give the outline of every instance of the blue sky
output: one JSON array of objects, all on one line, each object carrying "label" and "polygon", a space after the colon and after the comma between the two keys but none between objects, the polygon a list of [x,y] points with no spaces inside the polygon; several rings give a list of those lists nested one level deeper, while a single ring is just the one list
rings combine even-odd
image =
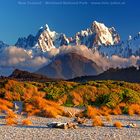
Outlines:
[{"label": "blue sky", "polygon": [[[18,37],[25,37],[30,34],[34,34],[35,35],[39,28],[47,23],[50,28],[58,32],[62,32],[69,36],[73,36],[76,32],[89,27],[94,20],[105,23],[108,27],[114,26],[120,35],[123,40],[127,39],[128,35],[134,35],[140,31],[140,0],[81,0],[81,2],[87,2],[87,4],[82,3],[78,4],[61,4],[62,0],[0,0],[0,40],[1,40],[9,44],[13,44],[17,41]],[[121,4],[117,4],[111,5],[109,1],[121,2]],[[78,0],[64,0],[67,2],[78,2]],[[45,4],[45,3],[54,2],[61,2],[58,4]],[[99,3],[104,1],[108,4]],[[95,3],[91,4],[91,1]],[[30,3],[30,1],[35,3]],[[98,5],[97,3],[94,2],[98,2]]]}]

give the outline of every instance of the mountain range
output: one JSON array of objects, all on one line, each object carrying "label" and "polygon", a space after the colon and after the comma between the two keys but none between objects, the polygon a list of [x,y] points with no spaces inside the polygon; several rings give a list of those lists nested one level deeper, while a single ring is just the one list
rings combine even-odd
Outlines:
[{"label": "mountain range", "polygon": [[41,27],[35,36],[31,35],[30,34],[27,38],[25,37],[19,38],[15,45],[15,46],[23,48],[27,50],[31,50],[34,52],[35,50],[39,51],[44,52],[50,51],[53,48],[59,48],[59,47],[64,45],[68,46],[75,46],[84,45],[94,50],[98,50],[101,54],[108,56],[117,55],[121,57],[129,57],[132,55],[136,55],[134,56],[140,55],[140,32],[138,32],[138,34],[133,37],[130,34],[125,42],[120,39],[120,36],[114,27],[109,28],[107,27],[102,23],[100,23],[96,21],[94,21],[89,28],[86,29],[76,33],[73,37],[68,37],[63,33],[58,33],[54,31],[51,31],[48,25],[47,24],[43,27]]},{"label": "mountain range", "polygon": [[[106,59],[107,64],[111,62],[113,56],[117,56],[117,62],[121,60],[123,63],[121,65],[116,63],[115,67],[128,67],[132,65],[139,65],[140,61],[140,32],[134,37],[130,36],[126,41],[122,41],[120,36],[114,27],[108,28],[105,24],[94,21],[90,26],[90,27],[86,29],[76,33],[73,37],[68,37],[63,33],[57,33],[56,31],[52,31],[47,24],[39,29],[36,35],[31,34],[26,37],[20,37],[14,45],[15,48],[19,48],[23,50],[24,54],[21,58],[14,58],[14,64],[10,61],[11,57],[8,56],[10,51],[8,49],[13,47],[7,44],[0,41],[0,53],[6,55],[9,63],[10,63],[10,67],[21,68],[22,70],[21,61],[27,68],[31,65],[29,64],[32,59],[34,65],[37,63],[35,57],[39,58],[39,62],[40,64],[43,57],[43,65],[38,66],[35,70],[32,70],[32,72],[40,73],[49,77],[53,78],[57,78],[70,79],[75,77],[93,75],[97,75],[110,68],[115,66],[112,64],[107,65],[105,70],[103,67],[104,63],[99,65],[97,61],[103,61],[102,62]],[[67,51],[70,45],[74,50],[80,48],[82,52],[81,46],[86,46],[90,53],[94,54],[98,53],[102,57],[95,59],[91,59],[90,54],[82,55],[86,52],[80,53],[75,52]],[[4,63],[5,59],[0,62],[0,68],[6,67],[7,62]],[[133,58],[130,63],[129,58]],[[68,53],[63,53],[64,50]],[[103,60],[100,60],[100,58],[103,58]],[[65,50],[62,49],[64,46]],[[9,51],[7,55],[7,50]]]},{"label": "mountain range", "polygon": [[13,79],[15,79],[21,81],[28,81],[43,82],[55,81],[58,79],[51,79],[45,76],[40,74],[39,76],[39,74],[31,73],[30,72],[17,69],[15,69],[9,77],[8,75],[8,78]]},{"label": "mountain range", "polygon": [[71,45],[73,46],[84,45],[90,48],[93,48],[99,46],[106,45],[104,46],[118,44],[120,40],[120,38],[116,31],[114,27],[110,28],[108,28],[102,23],[100,23],[96,21],[94,21],[91,26],[91,27],[76,33],[74,37],[66,37],[66,35],[62,33],[58,33],[54,31],[51,31],[48,25],[47,24],[43,27],[40,28],[36,35],[37,36],[29,35],[26,39],[25,37],[21,38],[19,38],[15,45],[16,46],[21,47],[27,49],[31,49],[31,47],[35,49],[39,47],[41,51],[45,52],[50,50],[51,49],[56,47],[57,48],[64,45]]},{"label": "mountain range", "polygon": [[[106,80],[121,81],[137,83],[140,83],[140,69],[138,69],[135,67],[131,67],[127,68],[115,68],[117,69],[111,68],[104,72],[97,75],[91,76],[93,75],[87,76],[81,76],[71,79],[70,79],[66,81],[80,82],[84,82],[98,80]],[[15,69],[12,74],[9,77],[6,78],[10,79],[15,79],[21,81],[29,81],[40,82],[57,81],[61,81],[65,79],[53,79],[49,78],[46,76],[40,74],[32,73],[26,71]],[[1,78],[5,79],[6,77],[0,77]]]},{"label": "mountain range", "polygon": [[138,69],[135,67],[131,67],[127,68],[122,68],[124,69],[115,68],[117,69],[111,68],[108,70],[98,75],[94,76],[84,76],[75,78],[70,80],[70,81],[81,82],[91,81],[98,80],[115,80],[119,81],[132,82],[140,83],[140,69]]}]

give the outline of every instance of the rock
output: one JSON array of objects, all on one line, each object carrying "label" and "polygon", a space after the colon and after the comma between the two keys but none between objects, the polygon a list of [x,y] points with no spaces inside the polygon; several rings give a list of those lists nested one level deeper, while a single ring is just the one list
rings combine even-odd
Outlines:
[{"label": "rock", "polygon": [[74,122],[77,122],[79,124],[83,124],[87,122],[87,119],[83,118],[83,119],[79,117],[76,117],[74,120]]},{"label": "rock", "polygon": [[55,122],[53,122],[48,124],[47,123],[48,127],[53,128],[57,128],[66,129],[66,127],[67,123]]},{"label": "rock", "polygon": [[126,126],[129,128],[136,128],[137,126],[137,125],[133,123],[130,123]]},{"label": "rock", "polygon": [[65,123],[57,122],[53,122],[48,124],[47,123],[48,127],[53,128],[68,129],[73,128],[74,129],[78,128],[77,125],[71,122]]},{"label": "rock", "polygon": [[68,128],[78,129],[77,128],[79,127],[74,123],[70,122],[68,123],[67,124]]}]

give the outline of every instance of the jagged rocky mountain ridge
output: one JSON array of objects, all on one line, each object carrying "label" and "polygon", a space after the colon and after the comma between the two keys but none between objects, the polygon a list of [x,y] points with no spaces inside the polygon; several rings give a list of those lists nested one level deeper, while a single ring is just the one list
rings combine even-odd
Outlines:
[{"label": "jagged rocky mountain ridge", "polygon": [[129,36],[128,40],[124,42],[125,41],[123,41],[116,45],[106,47],[102,46],[99,48],[99,52],[105,56],[107,56],[111,57],[113,55],[117,55],[121,57],[127,58],[133,55],[134,56],[140,56],[140,31],[136,36],[132,37],[133,36]]},{"label": "jagged rocky mountain ridge", "polygon": [[91,26],[91,27],[76,33],[74,37],[66,37],[66,35],[62,33],[58,33],[49,29],[48,25],[44,25],[46,26],[40,28],[36,36],[30,35],[26,38],[19,38],[15,46],[21,47],[27,49],[37,49],[37,48],[44,52],[49,51],[53,48],[57,48],[64,45],[69,45],[73,46],[84,45],[88,47],[88,48],[92,48],[104,45],[105,46],[118,44],[120,41],[120,37],[117,33],[114,27],[110,28],[108,28],[102,23],[100,23],[96,21],[94,21]]},{"label": "jagged rocky mountain ridge", "polygon": [[[58,33],[54,31],[51,31],[47,24],[43,27],[41,27],[35,36],[31,35],[27,37],[23,37],[19,38],[15,45],[15,46],[23,48],[33,53],[40,52],[47,52],[51,50],[53,48],[57,48],[64,45],[69,45],[73,46],[84,45],[91,49],[96,50],[97,50],[102,54],[109,57],[113,55],[117,55],[121,57],[131,57],[129,56],[133,55],[137,56],[140,55],[140,31],[136,36],[132,37],[130,35],[128,41],[121,41],[120,36],[117,32],[114,27],[110,28],[106,27],[103,23],[100,23],[96,21],[94,21],[90,27],[85,30],[76,33],[74,37],[66,37],[66,35],[62,33]],[[0,46],[1,46],[5,47],[5,43],[0,42]]]},{"label": "jagged rocky mountain ridge", "polygon": [[1,41],[0,42],[0,50],[2,50],[4,48],[8,47],[9,45]]},{"label": "jagged rocky mountain ridge", "polygon": [[[131,55],[138,56],[140,55],[140,31],[136,36],[132,37],[131,35],[127,41],[121,41],[120,36],[117,32],[114,27],[110,28],[106,27],[103,23],[100,23],[96,21],[94,21],[90,27],[85,30],[76,33],[74,37],[68,37],[64,34],[62,33],[58,33],[54,31],[51,31],[47,24],[43,27],[41,27],[35,36],[30,34],[28,37],[23,37],[19,38],[15,44],[16,47],[22,48],[29,52],[30,53],[47,52],[51,50],[53,48],[59,48],[59,47],[64,45],[69,46],[67,45],[74,46],[84,45],[89,48],[93,49],[93,53],[96,49],[102,55],[111,57],[113,55],[117,55],[121,57],[130,57]],[[8,47],[8,45],[3,43],[4,42],[0,42],[0,48],[7,47]]]}]

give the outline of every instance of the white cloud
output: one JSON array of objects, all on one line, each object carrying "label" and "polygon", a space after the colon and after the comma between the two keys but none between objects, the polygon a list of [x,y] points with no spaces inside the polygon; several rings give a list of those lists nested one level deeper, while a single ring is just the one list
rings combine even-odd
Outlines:
[{"label": "white cloud", "polygon": [[99,66],[100,66],[105,70],[106,70],[112,67],[115,68],[120,67],[118,68],[123,68],[133,66],[137,67],[137,63],[140,59],[140,57],[138,56],[132,56],[128,58],[123,58],[116,55],[114,55],[111,57],[102,56],[98,51],[95,51],[93,54],[93,50],[90,49],[85,46],[63,46],[61,47],[60,47],[59,51],[59,55],[65,54],[67,53],[74,52],[83,56],[93,61]]},{"label": "white cloud", "polygon": [[[16,68],[32,71],[35,71],[44,65],[48,63],[49,63],[49,59],[43,56],[39,56],[31,57],[24,49],[15,47],[16,46],[13,46],[9,47],[3,50],[0,55],[0,66],[1,68],[0,75],[5,75],[5,73],[10,73],[11,71],[9,70],[12,70]],[[5,70],[7,70],[10,72],[5,72]]]},{"label": "white cloud", "polygon": [[140,58],[139,56],[135,57],[136,56],[132,56],[129,58],[123,58],[116,55],[114,55],[111,57],[105,57],[98,53],[100,52],[96,51],[93,53],[94,52],[90,49],[89,49],[85,46],[63,46],[59,48],[55,48],[53,49],[49,52],[48,53],[36,54],[32,56],[27,52],[24,49],[15,47],[14,45],[3,50],[0,54],[0,75],[4,75],[11,72],[13,69],[17,68],[34,72],[35,71],[43,66],[48,64],[51,60],[53,58],[59,55],[63,55],[71,52],[76,53],[85,57],[89,59],[94,61],[97,65],[101,67],[105,70],[106,70],[111,67],[117,68],[116,67],[122,68],[132,66],[137,66],[139,60],[140,63]]}]

